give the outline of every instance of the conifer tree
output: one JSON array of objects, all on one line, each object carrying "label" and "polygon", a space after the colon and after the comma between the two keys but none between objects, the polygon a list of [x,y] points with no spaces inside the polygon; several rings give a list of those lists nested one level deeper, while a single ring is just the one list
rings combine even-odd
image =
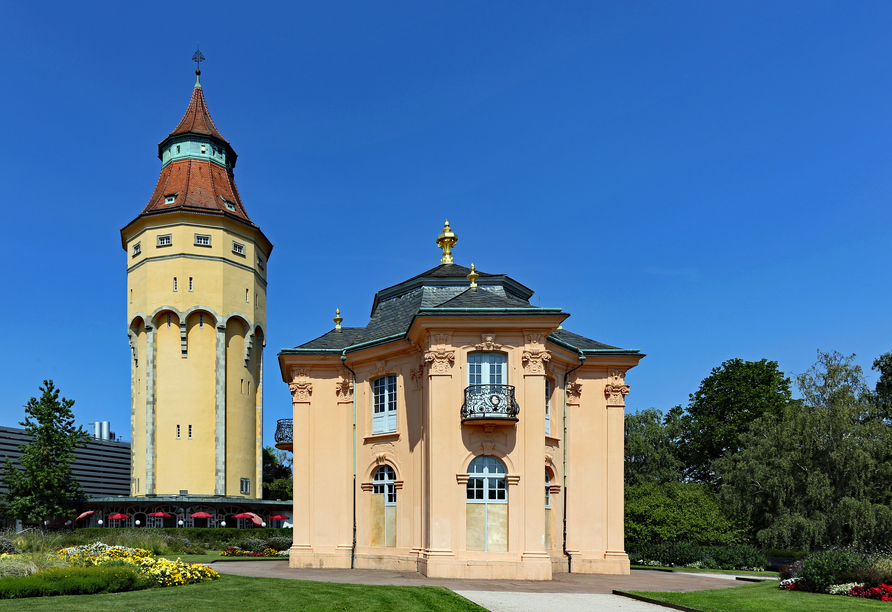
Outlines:
[{"label": "conifer tree", "polygon": [[73,508],[72,500],[84,496],[70,469],[75,449],[89,440],[88,434],[80,427],[75,428],[72,407],[75,401],[59,397],[60,393],[51,380],[45,380],[40,389],[42,393],[40,399],[32,397],[25,406],[26,419],[19,423],[32,438],[31,442],[20,447],[23,453],[20,459],[21,469],[16,469],[9,457],[6,458],[2,479],[9,491],[2,496],[10,515],[18,519],[42,520],[57,516],[63,516]]}]

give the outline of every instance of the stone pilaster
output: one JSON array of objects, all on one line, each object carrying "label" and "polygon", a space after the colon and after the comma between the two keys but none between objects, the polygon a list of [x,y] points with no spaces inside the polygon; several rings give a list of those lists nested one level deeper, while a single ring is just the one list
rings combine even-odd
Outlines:
[{"label": "stone pilaster", "polygon": [[225,325],[216,327],[215,364],[215,495],[226,495],[226,406],[226,360],[225,351],[226,329]]},{"label": "stone pilaster", "polygon": [[150,325],[146,325],[146,443],[146,477],[145,490],[146,494],[155,494],[155,434],[156,430],[155,413],[155,377],[156,373],[155,352],[155,330]]}]

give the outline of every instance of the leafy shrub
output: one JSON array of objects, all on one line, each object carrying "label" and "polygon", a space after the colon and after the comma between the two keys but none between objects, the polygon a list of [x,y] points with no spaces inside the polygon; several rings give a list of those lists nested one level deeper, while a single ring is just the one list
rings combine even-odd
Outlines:
[{"label": "leafy shrub", "polygon": [[169,554],[173,553],[200,554],[192,552],[199,549],[221,550],[233,545],[238,545],[242,539],[252,538],[286,537],[291,540],[293,532],[291,528],[265,528],[241,529],[228,527],[223,528],[100,528],[83,528],[66,532],[61,537],[55,532],[48,532],[45,537],[53,543],[48,547],[42,545],[34,550],[52,551],[60,548],[91,543],[100,540],[109,544],[117,544],[150,550],[155,554]]},{"label": "leafy shrub", "polygon": [[745,521],[726,512],[706,485],[694,483],[677,483],[655,484],[649,483],[625,487],[625,534],[630,541],[644,542],[648,541],[659,542],[683,541],[701,545],[730,545],[746,541],[747,531]]},{"label": "leafy shrub", "polygon": [[287,550],[292,546],[293,538],[290,536],[285,537],[279,536],[275,536],[267,539],[267,547],[275,549],[278,551]]},{"label": "leafy shrub", "polygon": [[802,560],[801,571],[797,576],[801,579],[804,590],[822,593],[826,593],[831,585],[846,582],[855,582],[855,580],[845,580],[844,578],[851,576],[853,571],[868,569],[870,565],[870,559],[862,553],[847,549],[831,549],[811,554]]},{"label": "leafy shrub", "polygon": [[135,568],[119,567],[110,567],[59,568],[24,577],[11,577],[0,581],[0,599],[6,599],[41,596],[72,595],[122,592],[146,588],[149,584],[140,577]]},{"label": "leafy shrub", "polygon": [[689,568],[742,570],[763,569],[769,564],[766,558],[757,548],[749,545],[721,546],[701,546],[688,542],[664,542],[660,543],[641,542],[627,544],[631,563],[638,565],[659,565],[671,567],[689,567]]},{"label": "leafy shrub", "polygon": [[0,554],[20,554],[22,551],[10,540],[8,538],[0,537]]},{"label": "leafy shrub", "polygon": [[262,552],[267,546],[267,539],[249,539],[241,542],[240,547],[245,550],[252,552]]}]

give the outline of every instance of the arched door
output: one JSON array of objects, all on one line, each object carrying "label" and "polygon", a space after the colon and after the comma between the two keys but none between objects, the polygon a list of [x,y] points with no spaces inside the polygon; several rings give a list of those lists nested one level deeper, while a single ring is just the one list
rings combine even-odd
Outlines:
[{"label": "arched door", "polygon": [[370,541],[372,547],[396,547],[396,488],[395,484],[396,474],[392,467],[388,465],[383,465],[374,472],[373,479],[373,487],[371,501],[371,528]]}]

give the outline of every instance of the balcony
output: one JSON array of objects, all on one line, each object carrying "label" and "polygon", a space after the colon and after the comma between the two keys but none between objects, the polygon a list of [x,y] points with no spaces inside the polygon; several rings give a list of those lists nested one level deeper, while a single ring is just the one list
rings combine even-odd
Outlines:
[{"label": "balcony", "polygon": [[461,415],[462,423],[468,424],[489,425],[509,424],[518,422],[519,406],[515,398],[515,387],[510,385],[485,384],[466,386],[464,402],[461,409]]},{"label": "balcony", "polygon": [[274,438],[275,438],[275,447],[278,449],[293,452],[293,419],[279,419],[277,422],[277,426]]}]

